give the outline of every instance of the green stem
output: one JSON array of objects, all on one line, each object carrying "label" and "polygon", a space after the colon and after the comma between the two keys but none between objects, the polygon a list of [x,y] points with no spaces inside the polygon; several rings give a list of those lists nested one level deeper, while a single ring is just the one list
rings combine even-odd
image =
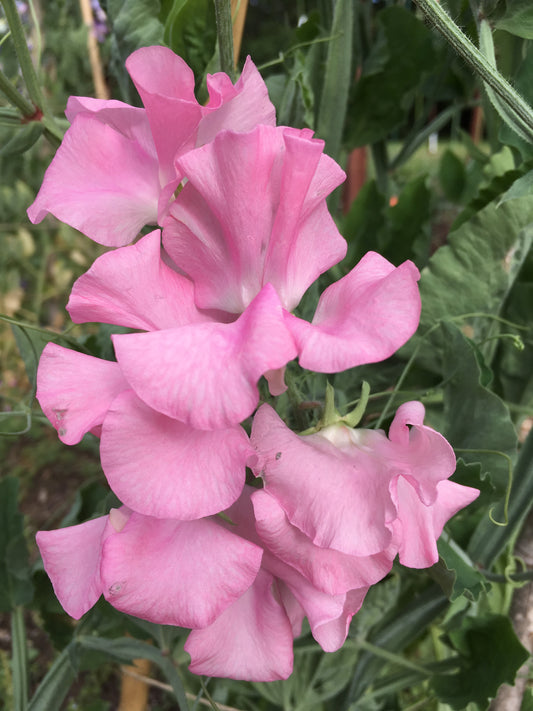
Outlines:
[{"label": "green stem", "polygon": [[16,108],[26,117],[32,117],[36,112],[36,107],[19,93],[7,76],[0,70],[0,90],[6,97],[11,104]]},{"label": "green stem", "polygon": [[388,185],[389,181],[388,176],[389,165],[386,145],[384,141],[379,141],[371,145],[371,151],[375,172],[376,182],[381,192],[388,197]]},{"label": "green stem", "polygon": [[220,61],[221,69],[224,72],[234,81],[234,67],[233,30],[230,0],[214,0]]},{"label": "green stem", "polygon": [[13,693],[15,711],[25,711],[28,704],[28,677],[26,637],[22,606],[17,606],[11,614],[12,642],[12,652],[13,656],[12,663]]},{"label": "green stem", "polygon": [[28,92],[33,103],[45,114],[45,100],[35,71],[27,44],[21,20],[16,7],[15,0],[1,0],[9,27],[12,34],[12,38],[24,79]]},{"label": "green stem", "polygon": [[469,66],[473,68],[495,93],[516,115],[520,120],[522,125],[529,133],[533,140],[533,110],[515,90],[491,64],[489,60],[483,55],[454,22],[436,0],[415,0],[421,10]]}]

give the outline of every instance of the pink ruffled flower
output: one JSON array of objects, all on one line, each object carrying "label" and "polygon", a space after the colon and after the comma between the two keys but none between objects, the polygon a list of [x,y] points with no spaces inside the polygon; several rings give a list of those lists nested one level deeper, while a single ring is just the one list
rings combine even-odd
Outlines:
[{"label": "pink ruffled flower", "polygon": [[156,46],[139,49],[130,55],[125,65],[144,103],[144,109],[136,108],[115,100],[106,101],[84,97],[70,97],[65,114],[72,123],[46,174],[37,198],[27,211],[32,223],[40,222],[48,212],[102,244],[115,247],[131,243],[145,224],[161,223],[168,209],[169,200],[186,174],[175,164],[175,159],[194,148],[210,141],[223,129],[230,128],[234,131],[248,131],[258,123],[275,125],[275,110],[268,97],[267,87],[249,57],[235,86],[224,73],[208,75],[207,83],[210,99],[206,106],[199,105],[194,94],[195,76],[185,62],[168,48]]},{"label": "pink ruffled flower", "polygon": [[350,556],[372,557],[392,550],[398,553],[401,564],[416,568],[429,567],[438,561],[436,541],[448,519],[479,496],[478,490],[448,481],[455,469],[455,456],[451,447],[442,435],[423,424],[424,408],[420,402],[408,402],[399,408],[387,436],[380,430],[352,429],[342,424],[332,425],[315,434],[301,437],[289,430],[272,408],[264,404],[254,418],[251,440],[258,454],[253,470],[264,479],[264,494],[272,497],[286,517],[282,533],[270,522],[267,531],[279,547],[275,554],[292,565],[305,567],[310,564],[293,546],[284,545],[291,537]]},{"label": "pink ruffled flower", "polygon": [[146,517],[124,507],[111,510],[110,514],[75,526],[37,533],[37,541],[46,571],[52,582],[57,597],[67,613],[77,620],[90,609],[102,594],[117,610],[157,623],[193,628],[202,628],[212,624],[221,613],[243,595],[256,579],[262,558],[261,548],[233,533],[214,519],[184,521]]}]

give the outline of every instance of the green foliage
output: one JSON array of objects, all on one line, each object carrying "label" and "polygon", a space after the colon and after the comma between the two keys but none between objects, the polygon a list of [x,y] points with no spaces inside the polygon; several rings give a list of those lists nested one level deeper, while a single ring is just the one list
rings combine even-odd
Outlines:
[{"label": "green foliage", "polygon": [[533,39],[533,8],[529,0],[506,0],[506,13],[497,21],[496,26],[498,29],[502,29],[515,35],[528,39]]},{"label": "green foliage", "polygon": [[18,495],[19,483],[17,479],[9,477],[0,480],[0,612],[9,612],[17,606],[27,604],[31,601],[33,594],[27,547],[24,534],[23,518],[18,509]]},{"label": "green foliage", "polygon": [[164,25],[164,40],[167,45],[187,62],[197,77],[202,77],[215,51],[216,39],[216,24],[213,0],[175,0],[167,14]]},{"label": "green foliage", "polygon": [[392,130],[404,124],[415,96],[428,70],[436,61],[431,33],[413,14],[398,6],[391,6],[379,13],[377,19],[377,36],[371,50],[362,67],[362,73],[350,98],[350,119],[347,142],[351,146],[362,146],[384,139]]},{"label": "green foliage", "polygon": [[486,615],[476,618],[467,618],[460,629],[450,631],[447,636],[447,641],[459,654],[460,670],[456,673],[432,680],[432,686],[440,701],[449,705],[457,711],[464,709],[469,703],[473,703],[481,711],[488,708],[490,699],[494,697],[500,685],[504,683],[513,683],[516,672],[529,656],[527,652],[516,638],[510,621],[507,617],[496,615]]}]

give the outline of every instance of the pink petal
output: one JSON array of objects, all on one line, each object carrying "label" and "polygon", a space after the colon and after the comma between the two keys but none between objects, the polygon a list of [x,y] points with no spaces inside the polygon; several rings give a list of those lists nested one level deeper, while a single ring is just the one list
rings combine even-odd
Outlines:
[{"label": "pink petal", "polygon": [[429,567],[437,562],[439,557],[436,542],[441,533],[445,523],[456,513],[477,498],[479,491],[470,487],[463,486],[449,481],[440,481],[437,486],[437,498],[432,505],[426,505],[422,503],[414,488],[405,477],[399,476],[395,481],[391,492],[398,510],[398,518],[394,525],[399,527],[400,536],[399,555],[400,562],[404,565],[414,568],[424,568]]},{"label": "pink petal", "polygon": [[346,246],[327,210],[324,198],[343,180],[344,174],[332,160],[322,154],[323,142],[309,138],[308,132],[280,127],[259,126],[245,135],[226,131],[218,135],[213,142],[184,155],[176,161],[180,169],[190,180],[170,209],[170,216],[164,223],[164,245],[172,259],[195,282],[197,302],[201,308],[217,308],[233,313],[241,313],[265,284],[269,281],[279,294],[284,308],[292,309],[312,282],[345,255]]},{"label": "pink petal", "polygon": [[208,432],[194,429],[180,422],[154,411],[139,400],[130,390],[115,399],[104,421],[100,449],[102,465],[111,488],[123,502],[139,513],[160,518],[173,518],[188,520],[217,513],[231,505],[241,493],[245,478],[245,462],[251,451],[246,433],[239,426]]},{"label": "pink petal", "polygon": [[430,504],[434,502],[437,496],[437,489],[438,483],[449,478],[454,472],[456,468],[456,458],[452,447],[442,435],[431,428],[423,425],[425,411],[423,405],[418,402],[407,402],[400,406],[390,427],[389,433],[390,445],[387,449],[386,456],[391,460],[390,464],[397,472],[401,471],[416,489],[423,503]]},{"label": "pink petal", "polygon": [[117,358],[128,381],[139,397],[157,411],[201,429],[211,429],[231,426],[240,422],[251,414],[258,402],[257,380],[266,372],[283,366],[295,356],[295,348],[285,325],[279,299],[271,286],[267,284],[237,321],[229,324],[203,323],[151,333],[118,335],[113,337]]},{"label": "pink petal", "polygon": [[292,595],[307,617],[314,637],[326,652],[334,652],[344,644],[352,617],[360,608],[368,588],[361,588],[344,594],[330,595],[314,587],[307,579],[292,568],[265,551],[262,568],[278,578],[278,585],[282,599],[293,616],[295,612],[295,604],[289,602]]},{"label": "pink petal", "polygon": [[202,117],[202,108],[196,100],[194,93],[195,80],[193,72],[184,61],[168,48],[160,46],[139,48],[129,56],[126,62],[126,67],[142,99],[151,128],[161,168],[163,186],[177,178],[174,162],[175,155],[194,147],[198,125]]},{"label": "pink petal", "polygon": [[292,631],[290,622],[283,608],[277,600],[273,587],[273,577],[260,570],[254,583],[241,598],[227,609],[208,628],[192,631],[185,644],[185,649],[191,656],[190,671],[196,674],[252,681],[271,681],[288,678],[292,672],[293,657],[292,650]]},{"label": "pink petal", "polygon": [[86,433],[102,423],[111,403],[118,394],[129,387],[117,363],[96,358],[49,343],[42,352],[37,374],[37,397],[44,413],[58,432],[60,439],[67,444],[77,444]]},{"label": "pink petal", "polygon": [[55,593],[65,611],[73,618],[78,619],[94,605],[102,593],[102,585],[100,575],[100,563],[102,542],[108,521],[108,516],[103,516],[75,526],[49,531],[39,531],[35,536],[43,561],[45,569],[52,582]]},{"label": "pink petal", "polygon": [[265,490],[255,491],[252,497],[257,531],[265,546],[275,556],[300,572],[315,588],[330,595],[343,594],[353,589],[367,587],[385,577],[391,570],[396,549],[372,556],[362,557],[351,556],[332,549],[318,547],[298,529],[290,524],[281,507]]},{"label": "pink petal", "polygon": [[356,556],[367,556],[386,551],[391,541],[391,534],[386,525],[395,512],[387,489],[389,478],[372,456],[361,452],[357,461],[319,435],[300,437],[289,430],[272,408],[263,404],[254,417],[251,440],[258,453],[258,461],[253,467],[255,473],[263,477],[266,491],[278,501],[291,524],[299,529],[316,545]]},{"label": "pink petal", "polygon": [[81,113],[74,120],[45,175],[43,183],[35,201],[28,209],[28,216],[33,223],[40,222],[48,212],[102,244],[115,247],[130,243],[145,224],[155,222],[157,218],[157,207],[160,190],[157,162],[152,154],[146,152],[137,141],[126,137],[88,113]]},{"label": "pink petal", "polygon": [[319,372],[338,372],[358,365],[380,361],[389,357],[413,335],[418,325],[420,313],[420,299],[417,283],[419,272],[412,262],[406,262],[396,268],[377,253],[369,252],[350,273],[329,287],[323,293],[311,324],[287,314],[287,322],[299,347],[299,362],[302,367]]},{"label": "pink petal", "polygon": [[228,76],[222,72],[207,76],[207,86],[210,98],[209,103],[203,109],[204,115],[199,126],[196,146],[211,142],[222,129],[230,129],[237,132],[246,132],[251,130],[258,124],[270,125],[275,126],[276,120],[275,109],[268,96],[268,91],[265,83],[250,57],[247,57],[241,76],[234,86]]},{"label": "pink petal", "polygon": [[67,103],[66,116],[72,124],[77,115],[84,113],[112,128],[120,134],[138,144],[143,151],[152,157],[157,163],[157,156],[147,116],[144,109],[131,106],[120,101],[114,100],[103,100],[87,97],[70,96]]},{"label": "pink petal", "polygon": [[102,560],[102,583],[105,597],[117,610],[160,624],[168,624],[186,627],[204,627],[208,625],[247,590],[255,579],[261,562],[262,552],[260,548],[226,530],[214,520],[206,519],[191,521],[162,520],[133,513],[121,532],[108,538],[104,545]]},{"label": "pink petal", "polygon": [[194,285],[185,277],[173,271],[161,260],[160,231],[156,230],[144,237],[135,244],[104,254],[97,259],[89,270],[76,281],[73,287],[67,308],[74,323],[93,322],[109,323],[143,330],[157,330],[207,320],[206,316],[200,313],[194,305]]}]

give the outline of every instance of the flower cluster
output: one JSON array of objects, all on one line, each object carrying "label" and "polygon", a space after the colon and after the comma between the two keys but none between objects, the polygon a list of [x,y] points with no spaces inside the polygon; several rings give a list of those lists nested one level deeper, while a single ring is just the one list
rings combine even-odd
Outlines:
[{"label": "flower cluster", "polygon": [[[37,541],[58,598],[68,613],[78,619],[103,595],[116,609],[154,622],[192,629],[186,644],[194,673],[262,681],[286,678],[292,672],[292,644],[307,616],[314,637],[326,652],[340,648],[369,587],[387,575],[397,554],[402,564],[420,569],[437,562],[436,541],[448,519],[477,496],[478,491],[448,481],[455,468],[454,452],[442,436],[423,424],[424,406],[413,401],[399,407],[387,437],[382,431],[350,428],[340,420],[306,435],[294,434],[267,403],[259,406],[259,380],[264,377],[273,397],[285,392],[285,366],[296,358],[303,369],[330,374],[390,357],[417,329],[420,311],[417,268],[409,261],[397,267],[370,251],[351,272],[323,291],[311,323],[293,313],[309,286],[345,256],[346,245],[327,209],[326,198],[345,176],[310,131],[275,126],[275,113],[261,77],[249,58],[235,86],[224,73],[208,77],[209,101],[205,107],[196,103],[193,74],[183,61],[163,46],[134,51],[126,65],[145,106],[141,110],[119,102],[71,97],[66,112],[71,124],[28,214],[36,222],[49,212],[109,248],[74,285],[67,308],[73,321],[115,324],[131,330],[112,336],[116,360],[108,361],[50,344],[44,350],[38,371],[37,396],[44,412],[66,444],[76,444],[89,431],[99,437],[102,468],[122,507],[75,527],[38,532]],[[253,472],[254,486],[245,485],[247,466]],[[146,224],[159,227],[135,240]],[[250,436],[242,425],[253,416]]]}]

